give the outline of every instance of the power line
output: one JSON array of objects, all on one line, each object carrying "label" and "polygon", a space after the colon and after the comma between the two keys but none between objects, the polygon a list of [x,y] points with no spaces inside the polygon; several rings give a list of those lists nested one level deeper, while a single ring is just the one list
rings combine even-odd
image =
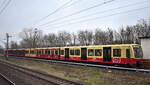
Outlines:
[{"label": "power line", "polygon": [[8,1],[5,5],[0,12],[0,16],[2,14],[9,4],[10,4],[11,0],[8,0]]},{"label": "power line", "polygon": [[3,0],[3,1],[0,6],[1,9],[4,3],[5,4],[7,0]]},{"label": "power line", "polygon": [[64,9],[65,6],[72,2],[72,0],[69,1],[62,5],[58,8],[52,12],[38,20],[39,21],[35,23],[35,24],[40,22],[45,19],[59,11],[59,10]]},{"label": "power line", "polygon": [[65,16],[58,18],[57,18],[46,23],[41,25],[38,26],[40,26],[44,25],[55,22],[55,21],[59,21],[60,19],[64,19],[70,17],[74,15],[77,15],[78,14],[89,10],[103,5],[109,3],[113,2],[114,1],[116,0],[108,0],[110,1],[106,1],[102,3],[97,4],[93,6],[83,9],[78,11]]},{"label": "power line", "polygon": [[75,1],[71,4],[63,8],[67,8],[79,2],[80,1],[81,2],[83,0],[77,0]]},{"label": "power line", "polygon": [[[127,13],[141,10],[150,8],[150,6],[146,7],[144,7],[130,10],[122,12],[114,13],[109,15],[98,17],[87,19],[74,22],[73,22],[66,24],[66,25],[77,24],[75,23],[85,22],[93,20],[106,18],[117,15]],[[65,25],[61,25],[55,28],[61,28],[59,27],[65,26]]]},{"label": "power line", "polygon": [[132,6],[137,6],[135,5],[143,4],[149,2],[150,2],[150,0],[144,0],[146,1],[138,2],[134,3],[122,6],[110,9],[98,12],[90,14],[83,16],[75,18],[70,18],[72,19],[61,21],[63,22],[51,24],[52,25],[56,25],[61,24],[65,22],[68,22],[72,20],[78,20],[82,18],[86,18],[90,16],[101,14],[103,13],[112,11],[120,9],[125,8]]},{"label": "power line", "polygon": [[[72,0],[70,0],[70,1],[64,4],[60,7],[54,11],[50,13],[51,13],[44,17],[39,20],[36,23],[34,23],[34,25],[40,22],[43,20],[54,14],[54,13],[58,12],[60,10],[64,9],[64,8],[67,8],[73,6],[75,4],[80,1],[81,2],[81,0],[74,1],[73,3],[71,3],[72,2]],[[68,5],[69,3],[70,5]],[[71,4],[70,3],[71,3]],[[68,6],[67,6],[68,5]]]}]

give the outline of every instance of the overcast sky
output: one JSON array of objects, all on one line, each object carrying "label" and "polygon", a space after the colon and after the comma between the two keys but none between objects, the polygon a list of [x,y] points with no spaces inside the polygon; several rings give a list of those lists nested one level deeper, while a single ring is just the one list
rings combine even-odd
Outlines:
[{"label": "overcast sky", "polygon": [[[44,33],[55,32],[55,33],[59,31],[65,30],[71,32],[75,32],[81,29],[88,29],[92,31],[92,30],[96,28],[100,28],[104,30],[108,27],[115,30],[119,29],[119,27],[129,25],[133,25],[137,23],[137,20],[144,19],[149,19],[150,17],[150,0],[115,0],[109,3],[102,4],[104,3],[102,2],[106,2],[111,0],[10,0],[10,3],[6,8],[0,15],[0,40],[4,39],[5,38],[5,34],[6,32],[13,36],[11,39],[12,40],[18,41],[19,39],[18,33],[22,31],[25,28],[37,28],[43,30]],[[101,5],[94,8],[89,9],[91,10],[86,10],[69,17],[64,18],[62,19],[63,16],[66,16],[80,11],[81,10],[98,5],[96,4],[101,4]],[[53,12],[60,7],[68,2],[68,4],[63,7],[52,15],[48,17],[44,18],[44,17]],[[5,5],[6,4],[2,4],[4,0],[0,0],[0,12]],[[50,22],[48,24],[44,24],[48,22]],[[119,10],[119,7],[123,7],[121,8]],[[1,46],[3,44],[1,43],[0,43]],[[9,0],[5,0],[5,1],[9,1]],[[112,9],[117,8],[114,10]]]}]

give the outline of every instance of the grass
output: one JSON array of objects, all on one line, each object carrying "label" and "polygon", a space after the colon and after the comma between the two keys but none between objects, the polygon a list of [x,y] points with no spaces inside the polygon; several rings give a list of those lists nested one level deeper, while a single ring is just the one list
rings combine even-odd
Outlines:
[{"label": "grass", "polygon": [[[49,74],[53,75],[67,79],[73,80],[75,81],[84,82],[90,85],[150,85],[150,75],[143,75],[136,73],[132,72],[120,71],[108,70],[93,68],[89,68],[81,66],[74,66],[62,64],[58,64],[47,62],[38,61],[28,60],[19,59],[9,58],[9,60],[7,60],[7,62],[9,62],[22,66],[33,69],[48,73]],[[5,57],[0,57],[0,60],[2,60],[6,61],[4,58]]]}]

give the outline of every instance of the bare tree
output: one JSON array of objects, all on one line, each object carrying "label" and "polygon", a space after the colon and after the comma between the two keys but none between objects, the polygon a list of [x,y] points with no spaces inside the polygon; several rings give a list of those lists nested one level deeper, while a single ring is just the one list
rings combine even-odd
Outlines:
[{"label": "bare tree", "polygon": [[[44,35],[44,38],[41,30],[33,29],[34,28],[28,29],[24,29],[20,34],[20,35],[22,39],[20,43],[20,46],[25,48],[34,47],[51,46],[58,46],[75,45],[89,45],[96,44],[94,45],[105,44],[123,44],[136,43],[140,44],[140,40],[139,37],[148,36],[149,38],[150,34],[150,19],[148,23],[146,20],[142,19],[141,21],[140,19],[136,25],[132,25],[124,27],[122,27],[118,30],[113,30],[109,28],[105,31],[100,29],[96,29],[93,33],[91,30],[81,30],[76,33],[70,33],[65,31],[61,31],[57,33],[50,33],[46,35]],[[15,47],[15,43],[13,43],[12,47]]]},{"label": "bare tree", "polygon": [[81,45],[89,45],[93,44],[93,33],[94,32],[90,31],[87,30],[83,31],[82,30],[78,32],[78,39]]},{"label": "bare tree", "polygon": [[113,44],[114,38],[113,29],[112,31],[109,27],[106,32],[107,38],[107,42],[106,40],[107,44]]},{"label": "bare tree", "polygon": [[97,45],[102,44],[106,44],[107,38],[106,32],[101,30],[102,29],[97,29],[95,30],[94,39],[94,44]]},{"label": "bare tree", "polygon": [[59,33],[58,31],[58,42],[60,46],[64,46],[72,44],[71,43],[71,34],[68,32],[64,31],[60,31]]},{"label": "bare tree", "polygon": [[77,46],[78,42],[77,36],[74,32],[72,33],[71,34],[71,40],[72,38],[71,42],[72,41],[71,45],[75,46],[76,44]]},{"label": "bare tree", "polygon": [[31,29],[33,28],[29,29],[24,29],[20,34],[20,38],[21,36],[22,40],[20,44],[21,46],[27,48],[27,47],[30,48],[30,47],[33,48],[41,46],[42,36],[42,31],[37,29]]},{"label": "bare tree", "polygon": [[136,25],[136,29],[139,34],[139,36],[150,36],[150,20],[148,23],[146,20],[142,19],[141,20],[140,19]]},{"label": "bare tree", "polygon": [[45,47],[46,46],[57,46],[58,44],[58,39],[57,35],[53,33],[49,33],[49,34],[44,36]]},{"label": "bare tree", "polygon": [[19,48],[19,46],[17,42],[13,41],[10,42],[10,47],[11,49],[15,49]]}]

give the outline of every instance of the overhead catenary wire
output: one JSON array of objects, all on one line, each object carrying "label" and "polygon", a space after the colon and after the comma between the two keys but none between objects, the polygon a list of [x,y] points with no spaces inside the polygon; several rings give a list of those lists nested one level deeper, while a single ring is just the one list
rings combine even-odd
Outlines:
[{"label": "overhead catenary wire", "polygon": [[77,0],[75,1],[69,5],[63,8],[67,8],[72,6],[79,2],[83,1],[81,0]]},{"label": "overhead catenary wire", "polygon": [[3,0],[3,1],[0,5],[0,10],[6,2],[8,0]]},{"label": "overhead catenary wire", "polygon": [[71,22],[66,24],[61,25],[57,27],[52,27],[55,28],[59,28],[63,26],[74,24],[81,23],[89,21],[95,20],[99,19],[98,20],[105,18],[106,18],[117,15],[131,12],[140,11],[141,10],[150,8],[150,6],[146,6],[148,7],[144,7],[130,10],[121,12],[115,13],[109,15],[97,17],[87,19],[81,20],[75,22]]},{"label": "overhead catenary wire", "polygon": [[8,0],[4,6],[0,11],[0,16],[8,6],[10,4],[11,0]]},{"label": "overhead catenary wire", "polygon": [[[76,18],[72,18],[68,20],[64,20],[58,23],[50,24],[51,25],[56,25],[63,24],[65,22],[69,22],[73,20],[77,20],[89,17],[101,14],[112,11],[120,9],[125,8],[132,6],[137,6],[135,5],[143,4],[149,2],[150,2],[150,0],[146,0],[144,1],[138,2],[130,4],[129,4],[122,6],[110,9],[109,9],[102,11],[97,12],[83,16],[78,17]],[[47,27],[47,26],[46,25],[46,27]]]},{"label": "overhead catenary wire", "polygon": [[[36,24],[40,22],[53,15],[59,11],[65,8],[67,8],[73,5],[74,4],[76,3],[74,1],[71,5],[70,3],[74,0],[71,0],[67,2],[62,5],[56,9],[52,12],[45,16],[40,19],[35,23],[33,24]],[[70,5],[69,6],[69,4],[70,4]],[[68,6],[67,7],[67,5],[68,5]]]},{"label": "overhead catenary wire", "polygon": [[103,5],[109,3],[113,2],[114,1],[116,0],[108,0],[110,1],[106,1],[95,5],[84,9],[78,11],[65,16],[58,18],[55,19],[43,24],[39,25],[40,26],[44,25],[55,22],[56,21],[60,21],[58,20],[64,19],[70,17],[74,15],[76,15],[89,10]]}]

